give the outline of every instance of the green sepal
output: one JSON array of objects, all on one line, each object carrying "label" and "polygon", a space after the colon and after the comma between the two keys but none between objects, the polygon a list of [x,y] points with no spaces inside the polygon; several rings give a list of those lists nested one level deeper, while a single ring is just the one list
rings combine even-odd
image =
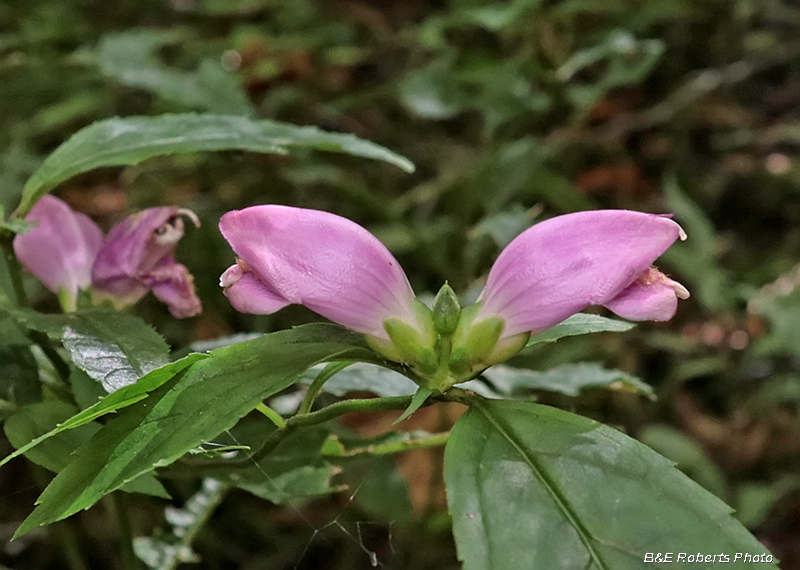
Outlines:
[{"label": "green sepal", "polygon": [[492,317],[473,324],[468,334],[466,343],[467,355],[470,361],[483,360],[492,354],[500,338],[505,325],[505,321],[497,317]]},{"label": "green sepal", "polygon": [[437,294],[433,304],[432,315],[434,325],[439,334],[443,336],[450,336],[455,332],[458,325],[461,313],[461,307],[458,298],[452,288],[446,282],[441,288]]},{"label": "green sepal", "polygon": [[488,357],[484,359],[487,365],[491,365],[504,362],[516,354],[526,346],[531,335],[530,331],[504,338],[497,343],[494,349]]},{"label": "green sepal", "polygon": [[414,395],[409,405],[406,409],[393,423],[394,426],[406,419],[421,407],[425,402],[434,392],[431,388],[421,386]]},{"label": "green sepal", "polygon": [[393,317],[386,319],[383,324],[391,342],[385,344],[381,342],[372,345],[383,354],[395,360],[409,364],[417,368],[422,375],[429,375],[435,372],[438,367],[438,356],[434,349],[438,337],[433,322],[431,310],[419,301],[415,300],[415,310],[419,329],[400,319]]}]

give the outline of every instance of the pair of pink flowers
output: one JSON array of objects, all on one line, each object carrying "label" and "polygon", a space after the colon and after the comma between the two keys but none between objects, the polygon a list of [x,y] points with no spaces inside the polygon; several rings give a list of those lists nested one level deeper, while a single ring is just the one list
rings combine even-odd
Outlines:
[{"label": "pair of pink flowers", "polygon": [[184,265],[176,262],[173,256],[176,247],[184,232],[183,217],[187,217],[197,226],[199,221],[193,212],[175,207],[151,208],[130,216],[112,228],[104,238],[101,228],[87,216],[74,211],[64,202],[48,194],[37,202],[25,220],[37,223],[26,233],[15,237],[14,250],[21,263],[42,281],[47,288],[58,294],[65,309],[74,311],[80,291],[91,289],[94,302],[110,300],[117,308],[135,303],[149,291],[167,305],[174,316],[184,318],[201,313],[201,303],[194,290],[193,279]]},{"label": "pair of pink flowers", "polygon": [[224,214],[219,227],[239,258],[221,277],[220,283],[233,306],[242,313],[271,314],[288,305],[301,304],[339,324],[366,335],[373,347],[392,359],[405,362],[429,377],[444,367],[453,380],[460,381],[491,364],[506,359],[523,347],[529,336],[547,329],[591,305],[600,305],[627,319],[664,321],[676,314],[677,299],[689,297],[686,289],[651,266],[654,260],[679,238],[686,239],[681,227],[667,216],[617,210],[583,212],[556,217],[533,226],[511,242],[496,260],[477,304],[462,310],[456,305],[452,326],[439,326],[430,310],[417,300],[401,267],[384,245],[364,228],[346,219],[325,212],[266,204]]},{"label": "pair of pink flowers", "polygon": [[[271,314],[290,304],[301,304],[335,322],[365,335],[370,345],[387,358],[407,364],[431,388],[441,390],[513,355],[524,346],[530,335],[547,329],[591,305],[600,305],[629,320],[668,320],[676,313],[678,298],[689,297],[686,289],[651,266],[678,238],[686,238],[680,227],[668,217],[621,210],[583,212],[556,217],[533,226],[513,240],[497,258],[477,303],[462,310],[450,287],[442,288],[432,310],[416,299],[405,273],[385,246],[364,228],[339,216],[319,211],[267,204],[224,214],[219,228],[238,256],[237,263],[226,270],[219,281],[234,308],[244,313]],[[184,230],[183,215],[198,224],[193,212],[175,207],[152,208],[126,218],[106,235],[86,216],[73,211],[59,199],[47,195],[36,204],[27,219],[39,224],[28,233],[15,237],[14,247],[19,260],[49,288],[60,295],[65,308],[74,310],[80,290],[91,288],[94,301],[109,299],[118,307],[133,303],[150,291],[167,304],[175,317],[193,316],[202,310],[189,272],[172,257]]]}]

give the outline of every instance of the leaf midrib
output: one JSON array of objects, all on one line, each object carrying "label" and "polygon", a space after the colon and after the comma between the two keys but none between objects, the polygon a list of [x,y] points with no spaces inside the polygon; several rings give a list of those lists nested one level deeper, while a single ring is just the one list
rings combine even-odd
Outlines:
[{"label": "leaf midrib", "polygon": [[592,559],[601,570],[613,570],[603,560],[592,542],[598,541],[580,521],[578,516],[570,503],[550,478],[512,433],[483,403],[480,399],[476,398],[473,402],[475,408],[481,412],[500,435],[506,439],[525,461],[551,498],[562,515],[573,528]]}]

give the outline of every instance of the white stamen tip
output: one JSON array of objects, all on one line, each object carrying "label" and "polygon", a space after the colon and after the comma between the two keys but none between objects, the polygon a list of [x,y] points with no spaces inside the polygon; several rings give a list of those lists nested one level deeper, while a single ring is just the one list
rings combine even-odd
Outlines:
[{"label": "white stamen tip", "polygon": [[677,297],[681,299],[688,299],[690,296],[690,292],[681,284],[675,281],[671,281],[671,284],[675,292]]},{"label": "white stamen tip", "polygon": [[176,215],[183,215],[189,218],[196,227],[200,227],[201,223],[197,215],[191,210],[184,208],[179,208],[176,213]]}]

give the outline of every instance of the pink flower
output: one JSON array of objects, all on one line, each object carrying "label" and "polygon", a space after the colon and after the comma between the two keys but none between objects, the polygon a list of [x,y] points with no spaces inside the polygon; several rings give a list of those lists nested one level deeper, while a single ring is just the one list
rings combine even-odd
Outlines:
[{"label": "pink flower", "polygon": [[173,315],[179,318],[197,315],[202,307],[194,291],[192,276],[185,267],[174,260],[173,253],[183,233],[182,216],[188,216],[197,226],[199,222],[193,212],[175,207],[152,208],[128,217],[110,231],[104,241],[101,229],[85,215],[74,211],[64,202],[48,194],[37,202],[26,219],[39,223],[27,233],[16,236],[14,242],[15,253],[26,269],[38,277],[50,291],[59,293],[66,310],[75,310],[79,290],[92,287],[95,300],[109,299],[118,307],[136,302],[150,290],[168,306]]},{"label": "pink flower", "polygon": [[490,271],[486,286],[478,300],[481,305],[474,322],[494,317],[504,320],[503,337],[524,333],[537,333],[547,329],[591,305],[602,305],[630,320],[670,320],[677,310],[677,298],[689,297],[686,289],[651,267],[652,263],[678,239],[685,237],[680,226],[668,217],[623,210],[600,210],[575,213],[556,217],[535,225],[516,237],[500,255]]},{"label": "pink flower", "polygon": [[433,313],[416,300],[407,278],[390,252],[361,226],[331,213],[268,204],[228,213],[220,220],[220,229],[238,256],[237,262],[222,274],[220,283],[235,309],[246,313],[271,314],[290,304],[302,304],[331,320],[363,334],[374,348],[389,358],[407,363],[434,389],[441,390],[519,352],[531,334],[542,331],[591,305],[603,305],[624,317],[636,320],[666,320],[674,316],[678,297],[688,297],[688,291],[650,266],[684,232],[668,217],[625,211],[584,212],[557,217],[530,228],[509,244],[492,267],[484,291],[475,305],[461,310],[453,292],[446,286],[437,298]]},{"label": "pink flower", "polygon": [[20,234],[15,237],[13,244],[16,256],[26,269],[38,277],[48,289],[62,296],[68,309],[74,310],[79,290],[90,287],[92,266],[96,257],[102,246],[103,238],[102,230],[86,215],[74,211],[64,202],[47,194],[35,204],[26,218],[30,222],[38,223],[25,234]]},{"label": "pink flower", "polygon": [[220,230],[240,259],[221,276],[220,283],[234,308],[245,313],[270,314],[290,304],[301,304],[323,316],[355,331],[381,339],[390,339],[383,323],[391,317],[416,327],[415,297],[407,278],[396,260],[381,242],[361,226],[344,218],[326,212],[275,205],[264,205],[226,213],[220,220]]},{"label": "pink flower", "polygon": [[95,295],[101,299],[109,297],[118,307],[135,303],[151,290],[159,300],[167,304],[172,314],[179,319],[198,315],[202,309],[200,301],[194,292],[193,279],[185,266],[176,262],[173,256],[178,243],[184,234],[184,215],[199,227],[199,221],[196,215],[189,210],[176,207],[161,207],[147,209],[130,216],[112,228],[106,237],[105,242],[95,261],[92,272],[92,283]]}]

